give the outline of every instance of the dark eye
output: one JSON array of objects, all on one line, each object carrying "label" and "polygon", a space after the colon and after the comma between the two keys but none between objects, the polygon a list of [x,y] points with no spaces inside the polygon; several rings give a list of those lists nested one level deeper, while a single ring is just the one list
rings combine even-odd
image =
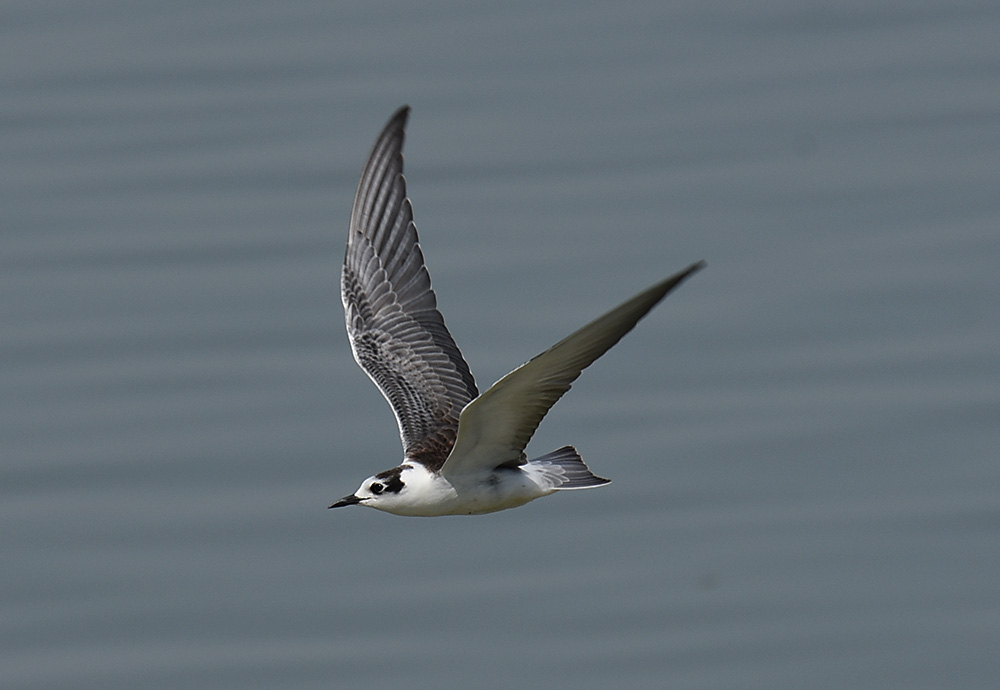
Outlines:
[{"label": "dark eye", "polygon": [[369,489],[373,494],[378,495],[382,493],[384,486],[378,482],[374,482],[370,485]]}]

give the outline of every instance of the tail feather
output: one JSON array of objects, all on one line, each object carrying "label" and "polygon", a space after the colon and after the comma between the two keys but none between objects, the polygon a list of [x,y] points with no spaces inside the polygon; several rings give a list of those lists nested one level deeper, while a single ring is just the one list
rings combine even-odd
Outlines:
[{"label": "tail feather", "polygon": [[590,470],[574,447],[566,446],[530,461],[521,469],[528,471],[538,479],[548,484],[549,488],[556,490],[561,490],[591,488],[608,484],[610,480],[596,476]]}]

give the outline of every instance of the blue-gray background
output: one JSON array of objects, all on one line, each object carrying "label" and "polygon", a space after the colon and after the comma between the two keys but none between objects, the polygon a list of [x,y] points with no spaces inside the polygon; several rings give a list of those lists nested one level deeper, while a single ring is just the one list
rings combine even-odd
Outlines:
[{"label": "blue-gray background", "polygon": [[[21,2],[0,3],[0,559],[0,685],[4,688],[735,688],[988,688],[1000,674],[1000,5],[994,2],[777,1],[469,2]],[[383,121],[403,102],[413,106],[406,152],[409,189],[440,304],[482,387],[636,290],[700,258],[710,263],[585,375],[545,421],[530,451],[574,443],[611,487],[549,498],[510,512],[478,518],[404,519],[360,509],[326,512],[325,506],[401,456],[388,407],[353,362],[343,331],[338,280],[350,203],[363,161]]]}]

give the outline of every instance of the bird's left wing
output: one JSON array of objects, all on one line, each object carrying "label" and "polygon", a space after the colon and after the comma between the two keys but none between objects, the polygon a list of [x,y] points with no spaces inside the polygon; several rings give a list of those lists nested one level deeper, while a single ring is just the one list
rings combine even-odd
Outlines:
[{"label": "bird's left wing", "polygon": [[525,447],[542,419],[555,402],[567,391],[580,373],[621,339],[646,314],[673,289],[693,273],[705,266],[704,262],[698,262],[642,292],[580,329],[502,378],[463,410],[460,417],[457,440],[441,471],[446,476],[491,469],[501,464],[520,462]]}]

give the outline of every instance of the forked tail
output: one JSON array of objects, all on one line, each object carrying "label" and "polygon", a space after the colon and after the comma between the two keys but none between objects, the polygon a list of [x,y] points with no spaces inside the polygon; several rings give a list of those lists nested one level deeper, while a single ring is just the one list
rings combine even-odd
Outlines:
[{"label": "forked tail", "polygon": [[540,483],[547,484],[549,488],[556,490],[581,489],[600,486],[610,483],[610,480],[599,477],[592,473],[574,447],[566,446],[537,458],[531,460],[520,469],[534,476]]}]

